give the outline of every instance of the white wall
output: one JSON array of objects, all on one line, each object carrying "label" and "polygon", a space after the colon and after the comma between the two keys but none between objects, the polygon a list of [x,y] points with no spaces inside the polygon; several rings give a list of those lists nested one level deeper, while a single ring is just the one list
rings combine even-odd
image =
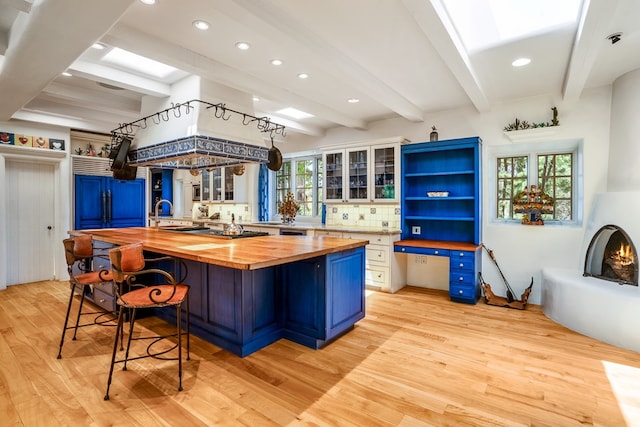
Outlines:
[{"label": "white wall", "polygon": [[621,75],[613,84],[613,89],[611,115],[611,143],[608,176],[608,191],[638,191],[640,187],[640,152],[638,120],[638,112],[640,108],[640,69]]},{"label": "white wall", "polygon": [[[558,106],[560,124],[548,141],[583,140],[584,154],[584,198],[579,205],[586,214],[590,211],[595,194],[606,190],[609,146],[611,87],[607,86],[584,91],[578,103],[566,108],[555,98],[548,96],[540,96],[493,106],[489,112],[479,113],[472,107],[463,108],[425,115],[425,122],[413,123],[400,118],[384,120],[372,123],[367,131],[339,128],[329,131],[324,138],[315,139],[289,134],[279,148],[284,152],[293,152],[341,143],[345,144],[395,136],[403,136],[414,142],[428,141],[432,124],[437,127],[440,140],[475,136],[481,136],[483,143],[483,242],[494,251],[501,268],[517,295],[522,292],[533,275],[534,283],[530,303],[540,304],[540,273],[542,267],[566,267],[583,268],[580,253],[584,232],[584,221],[577,227],[535,226],[496,223],[492,221],[489,215],[492,202],[488,197],[492,192],[490,176],[493,172],[495,152],[521,144],[534,144],[540,141],[512,142],[503,134],[503,128],[516,117],[533,122],[551,121],[551,107]],[[490,283],[497,294],[505,294],[502,280],[490,259],[483,254],[483,277]]]}]

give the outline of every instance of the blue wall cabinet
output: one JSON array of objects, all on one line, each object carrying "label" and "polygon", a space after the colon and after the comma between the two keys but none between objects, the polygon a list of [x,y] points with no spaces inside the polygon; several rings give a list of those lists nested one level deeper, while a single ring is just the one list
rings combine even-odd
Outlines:
[{"label": "blue wall cabinet", "polygon": [[86,175],[75,175],[74,199],[75,203],[75,216],[74,229],[85,229],[133,227],[140,227],[145,226],[145,179],[137,179],[126,182],[109,177]]},{"label": "blue wall cabinet", "polygon": [[[150,210],[155,213],[155,204],[161,200],[168,200],[173,203],[173,170],[169,169],[151,169],[151,191]],[[164,203],[159,206],[159,215],[166,216],[171,215],[169,204]]]},{"label": "blue wall cabinet", "polygon": [[477,137],[467,138],[410,144],[401,147],[401,163],[401,217],[402,239],[395,243],[394,250],[399,252],[435,256],[445,256],[450,258],[449,292],[451,300],[475,304],[480,295],[480,285],[477,274],[481,269],[480,251],[482,222],[481,217],[481,139]]}]

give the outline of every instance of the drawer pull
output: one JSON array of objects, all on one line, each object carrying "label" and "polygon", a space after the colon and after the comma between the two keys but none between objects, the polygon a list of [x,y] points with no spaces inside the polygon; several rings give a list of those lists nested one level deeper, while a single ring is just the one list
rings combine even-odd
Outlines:
[{"label": "drawer pull", "polygon": [[100,303],[104,303],[106,300],[103,298],[99,300]]},{"label": "drawer pull", "polygon": [[465,256],[464,255],[464,253],[462,252],[458,255],[461,257]]},{"label": "drawer pull", "polygon": [[382,254],[380,252],[378,255],[379,258],[382,258]]},{"label": "drawer pull", "polygon": [[458,291],[458,292],[461,296],[464,292],[462,289]]},{"label": "drawer pull", "polygon": [[459,281],[464,281],[464,279],[461,275],[459,278]]},{"label": "drawer pull", "polygon": [[436,250],[435,249],[434,254],[438,255],[436,254],[439,254],[439,252],[440,251]]},{"label": "drawer pull", "polygon": [[463,268],[464,267],[464,263],[460,263],[459,266],[459,268]]},{"label": "drawer pull", "polygon": [[381,279],[382,278],[382,274],[378,274],[378,278]]},{"label": "drawer pull", "polygon": [[401,251],[404,252],[405,252],[406,249],[405,248],[401,248]]}]

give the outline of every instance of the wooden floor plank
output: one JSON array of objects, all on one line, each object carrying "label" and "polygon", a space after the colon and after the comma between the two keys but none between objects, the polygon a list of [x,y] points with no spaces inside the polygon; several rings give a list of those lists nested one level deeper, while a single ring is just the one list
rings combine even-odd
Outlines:
[{"label": "wooden floor plank", "polygon": [[[114,330],[111,326],[94,326],[80,329],[77,340],[66,339],[62,360],[56,357],[69,290],[65,283],[52,281],[13,286],[0,292],[0,410],[4,415],[1,424],[11,426],[63,425],[68,426],[171,426],[178,425],[201,426],[423,426],[640,426],[640,353],[611,346],[568,330],[545,317],[539,306],[529,305],[524,312],[483,304],[469,305],[450,302],[446,292],[408,287],[393,295],[375,292],[367,297],[367,316],[350,332],[317,352],[283,339],[243,359],[192,336],[191,360],[184,363],[183,392],[177,392],[177,367],[175,362],[144,359],[130,363],[127,372],[116,366],[109,401],[103,401]],[[168,326],[157,318],[140,319],[140,326],[152,333]]]}]

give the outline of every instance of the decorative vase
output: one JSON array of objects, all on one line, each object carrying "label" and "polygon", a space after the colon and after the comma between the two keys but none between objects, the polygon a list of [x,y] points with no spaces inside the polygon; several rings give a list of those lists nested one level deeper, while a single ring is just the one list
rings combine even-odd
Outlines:
[{"label": "decorative vase", "polygon": [[435,126],[432,126],[432,131],[430,134],[430,142],[438,141],[438,134],[437,130]]},{"label": "decorative vase", "polygon": [[290,215],[284,215],[283,214],[282,219],[283,224],[289,225],[293,225],[296,218]]}]

